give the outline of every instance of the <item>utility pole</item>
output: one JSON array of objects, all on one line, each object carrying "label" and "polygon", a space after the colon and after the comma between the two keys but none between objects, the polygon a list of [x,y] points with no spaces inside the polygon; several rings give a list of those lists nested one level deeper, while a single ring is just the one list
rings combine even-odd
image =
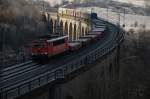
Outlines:
[{"label": "utility pole", "polygon": [[76,14],[76,0],[75,1],[75,6],[74,4],[75,8],[74,6],[75,10],[75,25],[74,29],[75,27],[74,31],[75,29],[74,34],[75,35],[74,38],[75,36],[74,40],[78,39],[77,38],[77,32],[78,34],[76,27],[77,29],[76,22],[77,21]]},{"label": "utility pole", "polygon": [[1,27],[3,28],[2,31],[3,36],[2,37],[2,69],[5,64],[5,27]]},{"label": "utility pole", "polygon": [[[89,22],[91,25],[91,29],[93,29],[94,28],[92,22],[92,17],[90,17],[90,21]],[[94,8],[91,8],[91,16],[92,14],[94,11],[93,12]]]},{"label": "utility pole", "polygon": [[108,8],[108,4],[107,6],[107,22],[109,20],[108,17],[108,13],[109,9]]},{"label": "utility pole", "polygon": [[117,42],[118,46],[117,47],[117,61],[116,66],[117,64],[116,68],[117,66],[116,70],[117,68],[117,79],[120,83],[121,84],[120,86],[120,91],[119,89],[120,93],[120,99],[122,99],[122,86],[121,85],[122,85],[121,82],[122,83],[120,79],[120,69],[121,71],[120,64],[120,32],[123,32],[121,31],[120,20],[121,22],[120,17],[120,12],[116,12],[118,13],[118,21],[117,26],[118,24],[117,38]]},{"label": "utility pole", "polygon": [[[22,55],[22,62],[24,62],[25,61],[25,51],[24,51],[24,45],[22,46],[21,51],[22,51],[21,54]],[[25,26],[25,22],[26,22],[25,14],[23,19],[24,19],[24,26]],[[24,37],[23,36],[24,36],[24,34],[21,35],[21,37],[23,39]],[[23,29],[25,28],[23,27]],[[25,43],[23,42],[23,44]],[[24,41],[24,40],[23,40]]]},{"label": "utility pole", "polygon": [[123,21],[123,28],[125,28],[125,15],[126,11],[124,7],[124,11],[123,14],[124,12]]},{"label": "utility pole", "polygon": [[4,55],[5,57],[4,48],[4,41],[5,43],[4,34],[4,27],[2,27],[1,30],[2,35],[1,36],[1,45],[2,43],[1,48],[2,54],[1,59],[2,57],[0,68],[0,76],[1,78],[1,74],[4,64]]},{"label": "utility pole", "polygon": [[56,27],[56,34],[60,35],[60,17],[58,12],[57,13]]},{"label": "utility pole", "polygon": [[[121,28],[120,25],[120,12],[118,12],[118,24],[116,25],[118,25],[117,38],[117,45],[118,43],[117,50],[117,67],[120,68],[119,66],[121,66],[119,64],[121,63],[119,62],[120,60],[119,61],[120,57],[120,43],[119,45],[120,41],[119,42],[120,35],[120,31],[121,33],[120,28]],[[120,77],[119,75],[120,73],[119,74],[120,69],[118,72],[118,77],[117,77],[119,81]]]},{"label": "utility pole", "polygon": [[45,9],[45,7],[44,0],[42,1],[43,5],[42,9],[43,8],[44,11]]},{"label": "utility pole", "polygon": [[[58,12],[59,8],[59,5],[58,7],[57,14],[56,27],[56,34],[61,35],[60,26],[60,21],[59,10]],[[57,4],[58,6],[58,1]]]}]

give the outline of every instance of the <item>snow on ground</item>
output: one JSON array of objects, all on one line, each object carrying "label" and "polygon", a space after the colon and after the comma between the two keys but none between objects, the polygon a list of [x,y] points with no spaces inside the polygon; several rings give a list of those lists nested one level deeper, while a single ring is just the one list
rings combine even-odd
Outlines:
[{"label": "snow on ground", "polygon": [[[104,19],[116,24],[119,23],[119,15],[120,17],[120,23],[122,26],[125,22],[126,27],[125,28],[126,30],[133,29],[137,30],[143,27],[144,25],[146,30],[150,30],[150,16],[145,16],[134,14],[125,14],[125,15],[122,13],[118,14],[120,13],[113,12],[110,8],[108,11],[108,12],[107,14],[107,10],[106,8],[94,7],[88,7],[86,8],[78,8],[84,12],[91,12],[91,9],[93,9],[93,11],[97,13],[99,17],[104,18]],[[134,25],[136,24],[137,26]]]}]

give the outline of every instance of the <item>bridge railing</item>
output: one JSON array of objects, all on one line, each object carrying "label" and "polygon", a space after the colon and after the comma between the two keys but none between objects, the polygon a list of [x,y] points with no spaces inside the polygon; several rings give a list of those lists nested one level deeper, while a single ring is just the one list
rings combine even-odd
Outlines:
[{"label": "bridge railing", "polygon": [[[67,75],[83,67],[87,66],[87,64],[89,64],[95,61],[99,58],[105,55],[110,52],[115,48],[117,47],[119,43],[123,40],[123,33],[116,31],[114,32],[119,32],[113,38],[110,36],[109,40],[103,44],[104,45],[95,49],[91,52],[81,57],[80,58],[69,63],[59,67],[54,70],[47,72],[41,75],[36,77],[33,79],[29,79],[28,81],[22,82],[18,84],[11,86],[0,89],[1,97],[1,99],[12,99],[17,97],[34,90],[42,86],[57,80],[65,78]],[[118,39],[116,43],[116,41],[117,37]],[[114,26],[113,24],[112,27]],[[112,36],[114,36],[113,34]]]}]

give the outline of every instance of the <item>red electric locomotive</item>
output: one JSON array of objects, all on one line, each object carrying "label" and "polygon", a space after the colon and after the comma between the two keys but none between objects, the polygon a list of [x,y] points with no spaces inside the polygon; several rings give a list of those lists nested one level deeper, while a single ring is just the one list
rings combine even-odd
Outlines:
[{"label": "red electric locomotive", "polygon": [[68,50],[69,50],[68,40],[68,36],[63,36],[59,37],[61,36],[52,35],[48,35],[46,36],[40,37],[39,39],[33,42],[32,47],[32,55],[33,59],[48,58],[64,52]]}]

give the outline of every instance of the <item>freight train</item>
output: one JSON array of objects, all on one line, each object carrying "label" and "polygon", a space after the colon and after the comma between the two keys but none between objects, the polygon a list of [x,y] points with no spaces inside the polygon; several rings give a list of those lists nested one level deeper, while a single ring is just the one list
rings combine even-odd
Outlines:
[{"label": "freight train", "polygon": [[50,35],[48,35],[40,37],[37,40],[33,41],[31,51],[32,49],[32,58],[35,59],[41,59],[46,58],[46,59],[57,55],[65,52],[68,51],[73,52],[71,51],[76,51],[91,43],[91,42],[95,42],[102,38],[105,33],[106,28],[105,24],[98,24],[95,26],[93,26],[93,28],[90,32],[85,35],[78,38],[77,40],[73,41],[69,41],[68,36]]}]

